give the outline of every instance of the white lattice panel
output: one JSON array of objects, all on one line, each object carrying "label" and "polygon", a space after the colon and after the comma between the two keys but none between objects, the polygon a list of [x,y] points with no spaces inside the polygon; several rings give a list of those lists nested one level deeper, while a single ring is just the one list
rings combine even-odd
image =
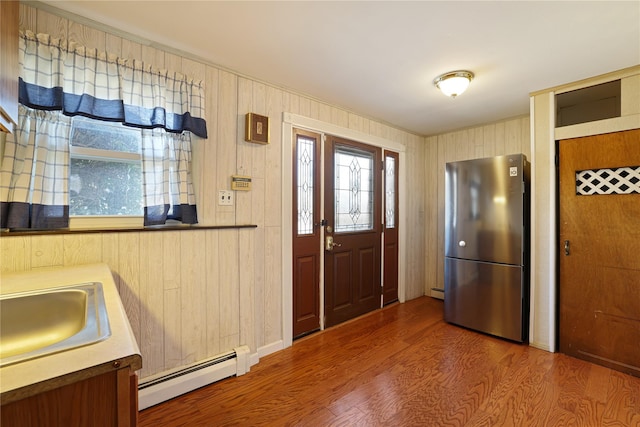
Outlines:
[{"label": "white lattice panel", "polygon": [[576,171],[576,195],[599,195],[640,193],[640,166],[633,166],[631,167],[624,167],[612,169],[603,169]]}]

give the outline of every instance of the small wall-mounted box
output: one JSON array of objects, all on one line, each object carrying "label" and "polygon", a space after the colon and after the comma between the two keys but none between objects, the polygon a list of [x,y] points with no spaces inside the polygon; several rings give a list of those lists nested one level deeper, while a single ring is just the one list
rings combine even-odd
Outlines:
[{"label": "small wall-mounted box", "polygon": [[231,189],[238,191],[251,191],[251,184],[252,180],[250,176],[233,175],[231,181]]},{"label": "small wall-mounted box", "polygon": [[260,115],[253,113],[247,113],[245,117],[245,141],[262,144],[269,144],[269,117]]}]

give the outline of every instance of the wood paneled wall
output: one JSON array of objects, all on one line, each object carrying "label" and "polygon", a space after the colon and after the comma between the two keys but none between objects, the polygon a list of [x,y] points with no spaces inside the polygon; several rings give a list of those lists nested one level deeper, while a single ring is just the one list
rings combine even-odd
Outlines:
[{"label": "wood paneled wall", "polygon": [[444,288],[444,208],[445,166],[448,162],[510,154],[524,153],[531,162],[530,125],[529,115],[426,138],[426,199],[428,203],[425,221],[426,227],[425,253],[426,251],[425,271],[426,285],[425,294],[430,296],[432,287]]},{"label": "wood paneled wall", "polygon": [[[212,66],[70,20],[43,9],[21,5],[20,28],[71,40],[127,58],[141,59],[157,67],[178,71],[204,81],[206,90],[206,117],[210,138],[194,143],[194,184],[197,196],[200,225],[229,225],[258,224],[256,229],[206,230],[70,234],[65,235],[5,236],[0,239],[1,272],[100,262],[106,262],[114,273],[129,318],[143,355],[141,379],[231,350],[235,346],[247,344],[254,355],[262,348],[274,349],[283,340],[281,246],[282,223],[282,158],[281,131],[283,111],[298,114],[400,143],[407,147],[407,178],[413,188],[407,209],[406,263],[407,267],[407,300],[423,295],[425,287],[424,253],[426,249],[425,230],[426,195],[424,191],[426,146],[423,138],[331,105]],[[248,111],[270,117],[271,144],[265,146],[243,142],[244,116]],[[217,190],[230,189],[230,177],[235,173],[253,177],[253,191],[237,193],[234,206],[217,206]]]}]

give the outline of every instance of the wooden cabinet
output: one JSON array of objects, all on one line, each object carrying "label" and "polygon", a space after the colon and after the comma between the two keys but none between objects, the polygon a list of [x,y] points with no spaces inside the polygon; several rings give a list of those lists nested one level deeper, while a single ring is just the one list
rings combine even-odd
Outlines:
[{"label": "wooden cabinet", "polygon": [[7,132],[13,132],[13,124],[17,123],[18,109],[18,77],[19,73],[18,54],[18,33],[19,11],[19,2],[2,0],[0,3],[0,131]]},{"label": "wooden cabinet", "polygon": [[138,418],[137,375],[127,367],[123,367],[70,384],[31,396],[2,406],[0,411],[1,419],[0,425],[4,426],[39,427],[82,427],[86,426],[99,427],[136,427]]}]

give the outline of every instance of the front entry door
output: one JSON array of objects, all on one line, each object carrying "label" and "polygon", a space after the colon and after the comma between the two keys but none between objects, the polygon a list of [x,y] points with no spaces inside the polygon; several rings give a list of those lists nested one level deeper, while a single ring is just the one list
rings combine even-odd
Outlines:
[{"label": "front entry door", "polygon": [[325,150],[325,217],[326,222],[324,247],[325,251],[325,326],[332,326],[378,308],[381,306],[381,180],[382,166],[381,149],[331,136],[327,136]]},{"label": "front entry door", "polygon": [[559,141],[560,246],[559,343],[561,352],[640,377],[640,129],[622,132]]}]

